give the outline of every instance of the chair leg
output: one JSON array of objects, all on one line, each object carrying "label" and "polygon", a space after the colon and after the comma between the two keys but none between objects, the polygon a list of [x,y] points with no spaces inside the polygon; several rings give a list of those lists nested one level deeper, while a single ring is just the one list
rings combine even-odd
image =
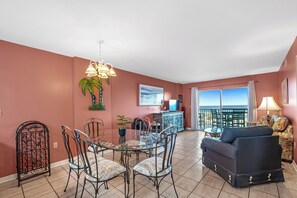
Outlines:
[{"label": "chair leg", "polygon": [[73,169],[69,168],[68,178],[64,191],[65,193],[68,186],[69,181],[71,172],[71,170]]},{"label": "chair leg", "polygon": [[136,177],[134,170],[133,171],[133,198],[135,197],[135,175]]},{"label": "chair leg", "polygon": [[127,180],[126,182],[127,178],[127,175],[128,177],[127,172],[126,170],[124,173],[124,190],[125,198],[129,198],[128,197],[129,190],[128,192],[127,194],[126,184]]},{"label": "chair leg", "polygon": [[139,152],[137,152],[136,155],[136,163],[139,163]]},{"label": "chair leg", "polygon": [[159,186],[158,180],[159,179],[155,178],[155,182],[156,188],[158,194],[158,198],[160,197]]},{"label": "chair leg", "polygon": [[174,180],[173,176],[173,172],[171,170],[171,176],[173,185],[175,192],[175,193],[178,198],[178,195],[176,189]]},{"label": "chair leg", "polygon": [[78,188],[79,184],[80,176],[79,170],[78,168],[77,177],[77,183],[76,187],[75,198],[77,197]]},{"label": "chair leg", "polygon": [[83,188],[81,194],[81,198],[83,197],[83,193],[85,188],[86,180],[86,178],[84,178]]},{"label": "chair leg", "polygon": [[97,198],[99,190],[99,183],[97,182],[95,190],[95,198]]},{"label": "chair leg", "polygon": [[114,162],[115,151],[113,149],[113,160]]},{"label": "chair leg", "polygon": [[107,181],[105,182],[104,183],[105,189],[109,189]]}]

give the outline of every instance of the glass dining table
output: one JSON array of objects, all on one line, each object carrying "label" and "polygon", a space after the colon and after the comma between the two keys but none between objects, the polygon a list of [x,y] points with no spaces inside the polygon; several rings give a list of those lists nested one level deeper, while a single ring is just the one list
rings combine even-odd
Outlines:
[{"label": "glass dining table", "polygon": [[119,136],[119,129],[106,129],[97,137],[92,138],[94,144],[101,147],[115,151],[121,152],[120,162],[127,170],[128,176],[127,174],[128,194],[129,196],[130,172],[130,158],[132,154],[139,153],[143,151],[152,151],[154,148],[163,146],[162,142],[156,145],[159,135],[158,133],[150,132],[146,132],[138,130],[132,129],[126,129],[126,136]]}]

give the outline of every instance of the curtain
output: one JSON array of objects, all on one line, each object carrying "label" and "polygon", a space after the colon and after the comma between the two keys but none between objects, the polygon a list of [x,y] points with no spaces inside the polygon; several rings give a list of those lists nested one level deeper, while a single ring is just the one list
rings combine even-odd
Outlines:
[{"label": "curtain", "polygon": [[256,121],[257,112],[256,99],[256,95],[254,81],[249,81],[248,84],[248,121],[251,122]]},{"label": "curtain", "polygon": [[198,97],[197,95],[198,89],[194,87],[192,88],[191,89],[191,129],[194,130],[198,130]]}]

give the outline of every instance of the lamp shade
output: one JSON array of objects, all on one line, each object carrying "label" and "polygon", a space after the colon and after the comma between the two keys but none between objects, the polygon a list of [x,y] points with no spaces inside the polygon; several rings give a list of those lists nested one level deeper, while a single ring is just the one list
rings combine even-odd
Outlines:
[{"label": "lamp shade", "polygon": [[271,96],[266,96],[268,97],[263,97],[262,101],[259,107],[258,106],[258,110],[263,110],[267,111],[267,114],[269,114],[269,111],[277,111],[282,109],[276,104],[276,103],[273,97]]}]

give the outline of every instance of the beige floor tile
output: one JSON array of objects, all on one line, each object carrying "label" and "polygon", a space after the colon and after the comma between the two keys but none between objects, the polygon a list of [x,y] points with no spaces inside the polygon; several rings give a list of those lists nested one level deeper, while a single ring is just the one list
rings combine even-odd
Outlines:
[{"label": "beige floor tile", "polygon": [[286,173],[284,171],[284,175],[285,181],[289,180],[297,182],[297,175],[296,174],[292,174]]},{"label": "beige floor tile", "polygon": [[278,187],[280,198],[297,198],[297,191],[285,188],[279,187]]},{"label": "beige floor tile", "polygon": [[229,183],[225,182],[223,187],[222,190],[222,191],[238,196],[242,198],[248,198],[249,194],[249,187],[243,188],[236,188],[232,187]]},{"label": "beige floor tile", "polygon": [[28,191],[24,191],[24,192],[25,197],[32,198],[36,198],[34,197],[38,198],[44,196],[53,192],[54,192],[54,191],[49,184],[45,185],[41,186],[43,187],[37,187]]},{"label": "beige floor tile", "polygon": [[257,190],[251,189],[249,194],[249,198],[275,198],[278,196],[273,196],[273,195],[258,191]]},{"label": "beige floor tile", "polygon": [[269,183],[267,184],[266,184],[251,186],[250,190],[251,188],[251,190],[255,190],[265,193],[270,194],[275,196],[279,196],[278,193],[278,191],[276,183]]},{"label": "beige floor tile", "polygon": [[173,169],[172,169],[174,174],[182,175],[186,173],[189,169],[181,166],[175,165],[173,165]]},{"label": "beige floor tile", "polygon": [[40,198],[58,198],[57,194],[53,191],[51,192],[37,197]]},{"label": "beige floor tile", "polygon": [[204,176],[202,173],[196,171],[190,170],[188,170],[183,176],[196,181],[199,182],[201,181]]},{"label": "beige floor tile", "polygon": [[203,197],[194,193],[192,193],[187,197],[190,198],[203,198]]},{"label": "beige floor tile", "polygon": [[3,198],[1,197],[10,198],[19,197],[23,197],[22,187],[8,187],[6,188],[2,187],[4,188],[0,190],[0,197]]},{"label": "beige floor tile", "polygon": [[217,189],[221,190],[223,186],[225,181],[221,178],[212,177],[212,176],[205,175],[201,181],[201,183],[206,184]]},{"label": "beige floor tile", "polygon": [[154,198],[158,197],[157,195],[157,191],[153,191],[145,187],[142,188],[137,191],[136,192],[135,197],[144,198]]},{"label": "beige floor tile", "polygon": [[284,188],[295,190],[297,189],[297,182],[289,180],[286,180],[286,182],[283,182],[277,183],[278,186]]},{"label": "beige floor tile", "polygon": [[218,178],[222,178],[222,177],[212,170],[208,169],[210,170],[207,172],[207,175]]},{"label": "beige floor tile", "polygon": [[[172,179],[170,174],[168,175],[164,178],[164,182],[165,181],[169,183],[172,184]],[[181,177],[180,175],[176,174],[173,173],[173,177],[175,182]]]},{"label": "beige floor tile", "polygon": [[217,198],[220,192],[221,191],[217,189],[207,185],[200,183],[194,190],[193,192],[196,194],[197,194],[203,197],[210,198]]},{"label": "beige floor tile", "polygon": [[[162,193],[163,196],[165,197],[172,198],[176,198],[176,195],[172,184],[167,190]],[[191,192],[188,191],[178,187],[177,185],[176,187],[177,193],[179,198],[185,198],[189,196]]]},{"label": "beige floor tile", "polygon": [[198,182],[182,176],[182,177],[179,178],[175,183],[175,185],[181,188],[191,192],[191,191],[195,190],[194,189],[198,184]]},{"label": "beige floor tile", "polygon": [[104,194],[99,197],[101,198],[123,198],[124,196],[124,194],[117,189],[115,188],[111,190]]},{"label": "beige floor tile", "polygon": [[190,170],[196,171],[202,173],[204,176],[209,170],[209,169],[203,165],[197,163],[191,167]]},{"label": "beige floor tile", "polygon": [[41,186],[43,189],[46,185],[46,187],[50,187],[50,186],[46,178],[44,177],[41,178],[27,183],[26,183],[22,185],[22,187],[24,191],[24,192],[29,191],[33,189],[37,189],[39,188],[40,190]]},{"label": "beige floor tile", "polygon": [[[52,181],[50,182],[51,186],[55,189],[60,189],[58,188],[64,187],[66,186],[68,177],[66,176],[67,177],[63,177],[57,180]],[[71,186],[76,186],[76,180],[75,180],[71,177],[70,176],[69,181],[68,187]]]},{"label": "beige floor tile", "polygon": [[240,198],[240,197],[226,192],[222,191],[221,191],[219,195],[219,198]]}]

